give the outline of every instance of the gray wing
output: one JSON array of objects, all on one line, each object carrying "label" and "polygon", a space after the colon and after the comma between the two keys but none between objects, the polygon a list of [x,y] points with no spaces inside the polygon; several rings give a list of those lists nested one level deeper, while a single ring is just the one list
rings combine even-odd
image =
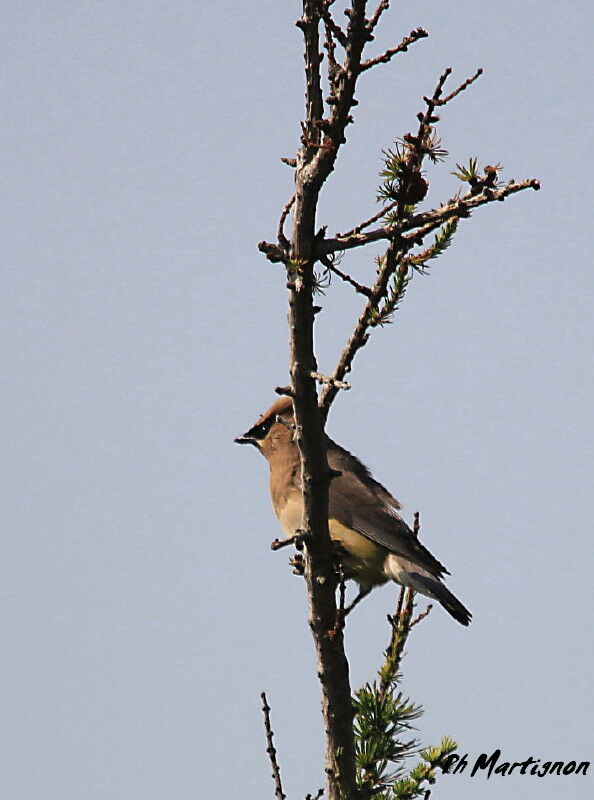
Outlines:
[{"label": "gray wing", "polygon": [[367,468],[355,456],[329,439],[327,454],[329,466],[342,474],[331,480],[329,496],[329,517],[334,519],[358,532],[397,555],[410,560],[426,569],[432,574],[440,577],[449,572],[418,540],[397,511],[401,504],[378,482],[372,478]]}]

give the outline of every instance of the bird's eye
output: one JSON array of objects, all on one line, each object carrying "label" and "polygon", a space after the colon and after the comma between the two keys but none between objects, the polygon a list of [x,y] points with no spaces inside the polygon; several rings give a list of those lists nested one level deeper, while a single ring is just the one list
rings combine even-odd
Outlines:
[{"label": "bird's eye", "polygon": [[273,417],[269,417],[260,424],[255,426],[250,432],[253,437],[258,440],[264,439],[269,431],[274,421]]},{"label": "bird's eye", "polygon": [[268,433],[268,432],[272,426],[274,419],[273,417],[268,417],[261,425],[262,428],[264,432],[264,434]]}]

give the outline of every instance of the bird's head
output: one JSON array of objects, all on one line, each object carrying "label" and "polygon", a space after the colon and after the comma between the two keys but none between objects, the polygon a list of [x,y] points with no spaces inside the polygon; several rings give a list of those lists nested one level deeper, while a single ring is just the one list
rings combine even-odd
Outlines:
[{"label": "bird's head", "polygon": [[243,444],[247,443],[255,445],[265,457],[269,458],[273,452],[281,447],[294,446],[293,439],[294,412],[291,398],[284,396],[278,399],[256,422],[248,431],[235,439],[235,443]]}]

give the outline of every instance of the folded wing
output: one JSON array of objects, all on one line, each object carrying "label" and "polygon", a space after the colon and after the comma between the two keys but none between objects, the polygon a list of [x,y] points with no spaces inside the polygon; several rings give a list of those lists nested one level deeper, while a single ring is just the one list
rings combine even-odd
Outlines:
[{"label": "folded wing", "polygon": [[329,495],[329,517],[358,532],[385,548],[389,551],[422,567],[438,578],[445,574],[449,574],[446,568],[420,543],[406,523],[398,513],[401,504],[378,482],[372,478],[364,464],[342,447],[329,440],[327,454],[329,466],[342,475],[332,478]]}]

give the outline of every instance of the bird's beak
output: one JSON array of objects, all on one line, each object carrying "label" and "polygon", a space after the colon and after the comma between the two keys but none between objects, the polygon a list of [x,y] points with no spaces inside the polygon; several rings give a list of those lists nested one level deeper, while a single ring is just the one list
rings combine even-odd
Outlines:
[{"label": "bird's beak", "polygon": [[255,445],[257,440],[254,436],[250,435],[249,431],[234,439],[234,443],[243,444],[249,443]]}]

